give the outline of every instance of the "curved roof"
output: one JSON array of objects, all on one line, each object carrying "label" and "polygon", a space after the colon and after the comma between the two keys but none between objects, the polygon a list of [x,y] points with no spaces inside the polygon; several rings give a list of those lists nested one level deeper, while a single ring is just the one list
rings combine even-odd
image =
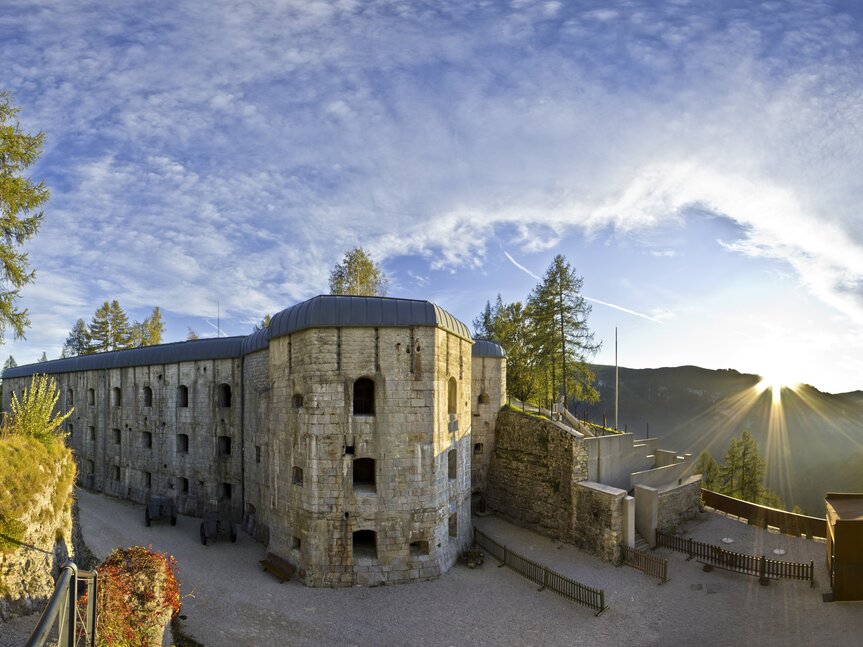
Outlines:
[{"label": "curved roof", "polygon": [[284,336],[310,328],[351,326],[356,327],[391,327],[436,326],[467,340],[472,341],[468,328],[452,315],[433,303],[426,301],[394,298],[333,295],[320,295],[281,311],[272,317],[269,327],[246,336],[195,340],[100,353],[25,365],[2,371],[4,378],[28,376],[37,373],[59,373],[215,359],[236,358],[267,348],[270,338]]},{"label": "curved roof", "polygon": [[242,347],[245,337],[233,337],[192,340],[131,349],[105,352],[25,365],[3,370],[3,378],[29,376],[35,373],[61,373],[92,370],[174,363],[178,362],[210,359],[237,358],[242,355]]},{"label": "curved roof", "polygon": [[472,349],[472,357],[506,358],[506,353],[503,347],[496,342],[489,340],[475,340]]},{"label": "curved roof", "polygon": [[331,295],[320,295],[282,311],[273,316],[268,330],[270,338],[279,337],[310,328],[351,326],[358,327],[391,327],[436,326],[467,340],[472,339],[466,325],[438,306],[427,301],[381,297]]}]

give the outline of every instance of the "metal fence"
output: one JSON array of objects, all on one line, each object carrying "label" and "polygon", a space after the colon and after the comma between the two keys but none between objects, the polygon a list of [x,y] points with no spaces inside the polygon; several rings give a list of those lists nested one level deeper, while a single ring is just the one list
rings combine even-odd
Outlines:
[{"label": "metal fence", "polygon": [[[79,645],[95,647],[96,608],[97,592],[97,573],[93,571],[79,571],[74,563],[68,562],[62,567],[55,585],[55,589],[25,647],[41,647],[51,640],[56,624],[56,644],[60,647],[78,647]],[[85,608],[78,604],[80,588],[86,589],[87,603]]]},{"label": "metal fence", "polygon": [[622,544],[621,545],[621,562],[635,568],[650,576],[656,577],[660,579],[660,585],[668,581],[668,564],[667,560]]},{"label": "metal fence", "polygon": [[756,576],[764,583],[771,579],[789,579],[808,580],[814,588],[814,560],[807,564],[769,559],[763,556],[756,556],[727,550],[721,547],[666,533],[656,530],[656,547],[670,548],[675,551],[687,553],[689,559],[696,559],[708,565],[728,570]]},{"label": "metal fence", "polygon": [[475,543],[500,562],[500,567],[505,565],[530,580],[540,585],[540,591],[547,588],[560,595],[572,601],[589,607],[597,611],[597,616],[606,610],[604,590],[590,587],[562,575],[509,549],[491,538],[478,529],[474,528]]}]

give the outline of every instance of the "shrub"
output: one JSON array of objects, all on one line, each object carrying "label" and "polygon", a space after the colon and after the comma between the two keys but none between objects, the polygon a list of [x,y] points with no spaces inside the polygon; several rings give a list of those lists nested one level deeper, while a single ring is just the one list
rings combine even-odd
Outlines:
[{"label": "shrub", "polygon": [[[97,606],[97,641],[99,645],[160,645],[165,627],[172,617],[178,614],[181,607],[179,585],[175,574],[176,562],[172,556],[154,552],[141,546],[116,549],[97,570],[99,574],[99,587]],[[86,607],[86,596],[79,600],[79,605]]]},{"label": "shrub", "polygon": [[21,401],[13,391],[10,403],[11,415],[4,417],[0,432],[0,436],[22,436],[34,438],[46,444],[63,438],[62,424],[70,417],[74,408],[65,413],[54,413],[59,396],[59,390],[55,380],[45,375],[33,375],[29,388],[25,389]]}]

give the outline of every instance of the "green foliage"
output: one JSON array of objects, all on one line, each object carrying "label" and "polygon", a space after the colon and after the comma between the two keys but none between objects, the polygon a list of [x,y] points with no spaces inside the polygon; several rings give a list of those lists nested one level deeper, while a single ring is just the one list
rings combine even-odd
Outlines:
[{"label": "green foliage", "polygon": [[3,368],[5,369],[17,367],[17,363],[14,359],[14,357],[10,355],[7,359],[5,363]]},{"label": "green foliage", "polygon": [[703,487],[709,490],[716,490],[718,483],[720,469],[714,458],[707,450],[703,450],[696,461],[693,470],[693,474],[702,474],[702,483]]},{"label": "green foliage", "polygon": [[49,192],[43,181],[34,184],[25,174],[28,168],[34,164],[41,153],[44,140],[43,132],[32,135],[22,132],[16,119],[19,109],[12,105],[9,93],[0,91],[0,343],[2,343],[7,326],[12,328],[15,338],[23,337],[24,329],[30,325],[27,309],[19,309],[16,305],[20,290],[34,279],[35,273],[28,268],[28,255],[20,249],[37,231],[43,218],[43,212],[37,209],[49,199]]},{"label": "green foliage", "polygon": [[[116,549],[97,570],[99,574],[97,629],[98,645],[132,645],[151,644],[154,637],[161,637],[160,623],[164,612],[170,610],[170,617],[175,617],[179,613],[181,606],[179,583],[176,577],[176,562],[172,556],[151,551],[141,546]],[[86,608],[87,600],[85,596],[78,601],[79,608]]]},{"label": "green foliage", "polygon": [[186,341],[190,341],[197,340],[200,338],[198,333],[190,327],[188,327],[187,338],[186,336]]},{"label": "green foliage", "polygon": [[153,310],[151,316],[146,318],[143,322],[135,322],[132,326],[132,334],[130,343],[132,347],[136,347],[156,345],[162,343],[162,336],[165,330],[165,326],[162,317],[160,308],[157,305]]},{"label": "green foliage", "polygon": [[748,429],[743,431],[740,438],[732,438],[726,451],[715,484],[717,491],[728,496],[775,508],[784,509],[784,505],[776,493],[765,488],[766,464],[760,455],[757,443]]},{"label": "green foliage", "polygon": [[64,439],[62,425],[71,415],[74,409],[61,413],[55,411],[59,395],[59,390],[55,381],[47,375],[33,375],[29,388],[25,388],[21,401],[13,391],[10,403],[11,415],[5,416],[0,431],[0,436],[21,436],[33,438],[45,444]]},{"label": "green foliage", "polygon": [[378,264],[374,262],[362,248],[357,247],[345,254],[343,261],[335,266],[330,275],[329,283],[330,293],[338,295],[373,296],[385,296],[389,281]]},{"label": "green foliage", "polygon": [[271,316],[268,314],[266,314],[259,325],[254,325],[254,333],[268,328],[271,322]]},{"label": "green foliage", "polygon": [[[0,512],[0,553],[12,552],[18,549],[26,528],[21,521],[31,510],[34,492],[42,491],[49,486],[53,487],[53,511],[58,514],[70,500],[69,496],[75,476],[75,464],[70,451],[64,444],[58,442],[46,444],[30,437],[18,436],[5,436],[0,439]],[[51,511],[45,510],[46,516]]]},{"label": "green foliage", "polygon": [[598,394],[593,384],[594,376],[586,357],[595,354],[600,346],[594,342],[594,336],[587,326],[587,319],[592,309],[581,294],[583,279],[577,275],[563,255],[556,255],[550,265],[541,283],[537,285],[528,297],[527,306],[528,315],[532,323],[531,349],[539,365],[539,374],[544,380],[549,398],[555,400],[562,395],[565,404],[572,397],[579,401],[594,402],[598,400]]},{"label": "green foliage", "polygon": [[73,357],[88,354],[91,342],[90,337],[90,332],[84,319],[79,318],[65,341],[61,357]]},{"label": "green foliage", "polygon": [[128,317],[116,299],[111,302],[105,302],[96,311],[89,327],[90,343],[89,352],[94,353],[130,348],[132,344],[132,328],[129,323]]},{"label": "green foliage", "polygon": [[527,305],[517,302],[505,304],[499,294],[494,305],[488,302],[473,323],[476,338],[491,339],[501,344],[507,352],[507,385],[509,393],[524,402],[537,397],[545,402],[574,398],[584,402],[595,402],[598,398],[593,372],[586,359],[600,348],[587,326],[587,318],[591,310],[590,306],[581,295],[582,281],[561,254],[552,261],[544,278],[529,295]]}]

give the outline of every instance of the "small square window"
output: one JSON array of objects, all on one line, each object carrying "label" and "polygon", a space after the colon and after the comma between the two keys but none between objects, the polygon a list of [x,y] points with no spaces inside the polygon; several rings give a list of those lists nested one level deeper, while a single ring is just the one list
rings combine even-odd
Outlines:
[{"label": "small square window", "polygon": [[188,494],[189,490],[189,482],[187,478],[183,477],[179,477],[178,482],[178,489],[181,494]]},{"label": "small square window", "polygon": [[221,456],[231,456],[231,437],[227,436],[218,436],[218,454]]},{"label": "small square window", "polygon": [[183,454],[187,454],[189,450],[189,439],[187,434],[177,434],[177,453]]},{"label": "small square window", "polygon": [[474,454],[482,454],[483,452],[483,444],[481,443],[475,443],[474,446]]},{"label": "small square window", "polygon": [[301,541],[300,537],[292,536],[291,541],[291,549],[296,550],[300,550],[301,548]]},{"label": "small square window", "polygon": [[346,446],[345,449],[345,454],[348,455],[354,455],[355,453],[355,447],[351,445],[352,446]]},{"label": "small square window", "polygon": [[145,448],[152,448],[152,433],[148,431],[142,431],[142,446]]},{"label": "small square window", "polygon": [[424,540],[410,542],[409,551],[410,556],[414,557],[421,556],[425,556],[429,555],[429,542]]},{"label": "small square window", "polygon": [[112,429],[112,433],[113,441],[115,445],[120,445],[121,443],[121,431],[122,430],[114,428],[116,429]]},{"label": "small square window", "polygon": [[303,469],[299,467],[295,466],[292,469],[292,483],[299,486],[303,486]]},{"label": "small square window", "polygon": [[224,501],[230,500],[232,496],[232,484],[228,483],[220,483],[220,499]]}]

